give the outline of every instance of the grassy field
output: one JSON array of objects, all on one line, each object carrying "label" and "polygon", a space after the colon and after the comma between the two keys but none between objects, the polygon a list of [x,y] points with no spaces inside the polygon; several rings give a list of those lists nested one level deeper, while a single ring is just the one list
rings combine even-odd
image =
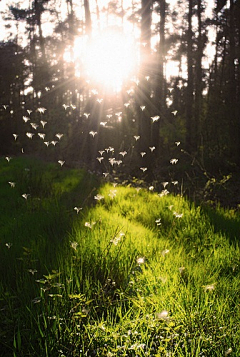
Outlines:
[{"label": "grassy field", "polygon": [[[196,206],[180,196],[170,194],[166,189],[158,193],[146,188],[116,186],[109,183],[102,183],[89,173],[79,170],[68,169],[57,164],[46,164],[30,159],[13,159],[8,162],[2,157],[0,166],[0,356],[107,356],[240,356],[240,254],[238,241],[240,234],[240,215],[235,211]],[[171,192],[171,183],[166,188]]]}]

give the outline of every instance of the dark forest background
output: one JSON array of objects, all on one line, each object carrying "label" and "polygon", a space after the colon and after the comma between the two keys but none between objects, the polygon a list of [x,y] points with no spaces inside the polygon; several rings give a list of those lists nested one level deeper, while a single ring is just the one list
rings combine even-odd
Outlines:
[{"label": "dark forest background", "polygon": [[[0,154],[8,157],[16,155],[35,155],[51,161],[63,160],[66,166],[84,166],[93,171],[131,180],[135,177],[145,181],[157,183],[167,180],[180,180],[183,190],[192,195],[197,192],[207,199],[219,198],[225,204],[236,205],[239,200],[240,142],[240,0],[216,1],[211,18],[206,15],[206,2],[199,0],[180,0],[174,11],[170,11],[168,3],[163,0],[154,1],[142,0],[140,8],[131,3],[132,14],[127,18],[141,28],[141,62],[138,82],[124,83],[121,93],[104,95],[99,87],[94,91],[85,78],[75,76],[76,63],[64,61],[65,48],[72,49],[76,36],[91,36],[92,26],[91,9],[87,0],[83,1],[84,20],[79,19],[72,0],[66,0],[67,8],[66,19],[57,21],[58,11],[49,0],[33,0],[28,8],[12,6],[3,15],[6,28],[10,31],[7,39],[0,44]],[[43,36],[42,20],[46,11],[55,17],[53,36]],[[166,77],[165,65],[169,58],[179,64],[179,76]],[[122,18],[126,16],[120,2],[113,0],[105,11],[113,12]],[[206,69],[206,46],[210,44],[216,49],[211,62]],[[24,24],[27,44],[22,47],[18,31],[20,24]],[[150,46],[152,35],[160,37],[154,52]],[[158,15],[159,21],[153,28],[152,23],[152,12]],[[186,72],[182,71],[183,59],[187,63]],[[170,32],[169,22],[176,29]],[[10,32],[13,25],[16,30]]]}]

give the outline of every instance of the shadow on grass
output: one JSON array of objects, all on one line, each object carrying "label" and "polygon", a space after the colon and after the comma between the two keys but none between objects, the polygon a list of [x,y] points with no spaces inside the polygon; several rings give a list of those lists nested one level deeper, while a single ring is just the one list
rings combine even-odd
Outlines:
[{"label": "shadow on grass", "polygon": [[237,246],[240,242],[240,214],[237,212],[233,210],[223,210],[225,209],[219,207],[215,208],[207,207],[203,207],[203,211],[204,213],[210,221],[210,223],[213,225],[215,233],[219,233],[224,234],[231,244],[237,244]]}]

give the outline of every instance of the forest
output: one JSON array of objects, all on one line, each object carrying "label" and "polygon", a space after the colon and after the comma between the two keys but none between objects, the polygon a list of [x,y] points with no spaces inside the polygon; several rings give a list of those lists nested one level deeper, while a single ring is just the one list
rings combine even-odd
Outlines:
[{"label": "forest", "polygon": [[[81,165],[100,173],[107,172],[127,179],[134,177],[150,182],[173,178],[186,180],[186,190],[192,193],[200,187],[211,186],[215,181],[219,185],[233,177],[238,178],[240,159],[240,124],[239,101],[240,71],[239,60],[240,8],[239,1],[219,1],[211,3],[203,1],[117,1],[105,2],[36,0],[28,3],[24,2],[9,4],[1,16],[6,30],[5,38],[0,45],[1,97],[0,120],[0,154],[8,156],[26,154],[34,154],[46,159],[65,161],[66,165]],[[113,41],[119,43],[131,38],[135,44],[114,48],[114,44],[106,37],[106,33],[114,34]],[[100,46],[86,53],[101,32]],[[232,197],[239,198],[238,193],[231,189]],[[232,199],[225,203],[236,205],[236,199]]]},{"label": "forest", "polygon": [[146,357],[203,357],[240,356],[240,251],[239,247],[240,201],[240,0],[234,0],[118,0],[1,0],[0,51],[0,356],[9,357]]}]

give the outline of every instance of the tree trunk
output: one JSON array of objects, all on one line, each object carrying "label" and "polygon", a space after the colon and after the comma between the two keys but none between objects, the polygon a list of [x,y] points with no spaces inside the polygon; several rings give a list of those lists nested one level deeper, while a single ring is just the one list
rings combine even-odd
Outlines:
[{"label": "tree trunk", "polygon": [[186,92],[186,148],[189,152],[193,152],[194,148],[194,137],[193,112],[193,88],[194,90],[193,81],[193,34],[192,27],[193,5],[193,0],[189,0],[188,5],[189,3],[188,16],[188,22],[187,45],[187,72],[188,76]]}]

